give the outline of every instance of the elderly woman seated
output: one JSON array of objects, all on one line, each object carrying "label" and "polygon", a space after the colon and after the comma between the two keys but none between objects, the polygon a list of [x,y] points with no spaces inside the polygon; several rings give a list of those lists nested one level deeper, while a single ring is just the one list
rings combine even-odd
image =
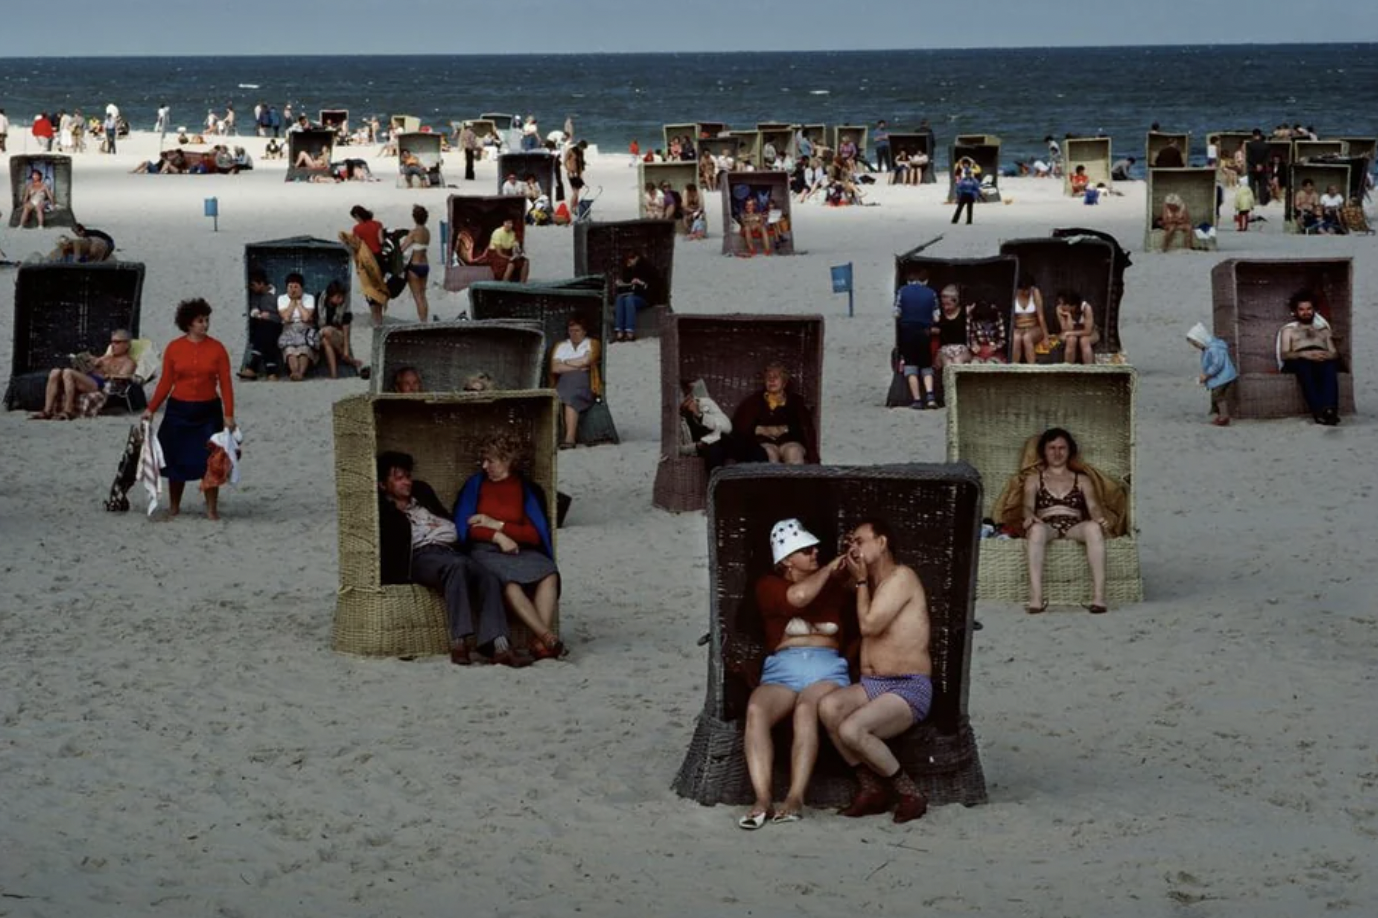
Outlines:
[{"label": "elderly woman seated", "polygon": [[589,337],[585,319],[572,315],[567,322],[568,338],[553,347],[550,360],[550,385],[555,388],[562,404],[564,437],[559,445],[559,449],[569,449],[576,445],[579,416],[595,404],[601,395],[602,387],[600,373],[601,341]]},{"label": "elderly woman seated", "polygon": [[936,312],[932,332],[937,337],[939,349],[934,362],[937,369],[952,365],[969,364],[973,358],[968,335],[969,331],[968,314],[974,303],[965,308],[959,303],[960,291],[956,285],[950,284],[943,288],[939,297],[939,308]]},{"label": "elderly woman seated", "polygon": [[530,630],[535,639],[530,652],[537,661],[564,656],[565,648],[553,632],[560,591],[560,577],[553,555],[551,527],[546,514],[546,497],[540,487],[520,474],[523,447],[515,437],[505,431],[486,438],[479,451],[482,470],[465,481],[455,501],[455,523],[460,543],[470,552],[472,559],[499,578],[508,607]]},{"label": "elderly woman seated", "polygon": [[746,397],[737,408],[732,419],[735,453],[738,460],[744,462],[767,462],[797,465],[819,463],[816,434],[813,428],[812,411],[799,393],[790,387],[790,375],[782,363],[772,362],[765,367],[762,390]]},{"label": "elderly woman seated", "polygon": [[1075,438],[1065,429],[1053,428],[1025,442],[1018,473],[1010,480],[995,507],[995,516],[1007,533],[1022,534],[1027,540],[1029,595],[1026,611],[1032,614],[1044,612],[1049,604],[1043,597],[1043,568],[1048,543],[1062,538],[1084,543],[1092,576],[1093,599],[1086,610],[1098,614],[1107,611],[1105,603],[1105,539],[1125,536],[1127,500],[1122,486],[1080,458]]},{"label": "elderly woman seated", "polygon": [[1190,249],[1193,229],[1190,215],[1182,198],[1176,192],[1166,195],[1159,219],[1160,226],[1164,233],[1162,248],[1164,252],[1171,250],[1174,237],[1180,233],[1182,237],[1182,248]]},{"label": "elderly woman seated", "polygon": [[319,358],[320,337],[317,325],[315,297],[303,291],[304,281],[302,274],[294,272],[286,277],[286,293],[278,298],[278,311],[283,326],[277,344],[288,366],[290,380],[301,381]]}]

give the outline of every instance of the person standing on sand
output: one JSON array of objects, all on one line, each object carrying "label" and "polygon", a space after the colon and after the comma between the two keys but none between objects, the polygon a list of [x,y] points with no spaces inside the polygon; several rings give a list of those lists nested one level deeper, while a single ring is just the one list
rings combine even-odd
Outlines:
[{"label": "person standing on sand", "polygon": [[4,109],[0,107],[0,153],[7,152],[7,139],[9,128],[9,122]]},{"label": "person standing on sand", "polygon": [[160,146],[166,135],[170,118],[170,108],[165,102],[158,107],[154,131],[159,134]]}]

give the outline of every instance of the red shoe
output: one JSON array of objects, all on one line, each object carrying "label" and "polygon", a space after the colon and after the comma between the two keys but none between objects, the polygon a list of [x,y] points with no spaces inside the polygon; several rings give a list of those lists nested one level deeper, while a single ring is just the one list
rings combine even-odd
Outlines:
[{"label": "red shoe", "polygon": [[562,642],[556,640],[550,643],[542,641],[536,641],[530,648],[531,655],[535,661],[560,658],[568,653]]},{"label": "red shoe", "polygon": [[926,813],[928,806],[927,798],[921,794],[916,795],[899,795],[893,819],[894,823],[899,824],[920,818]]},{"label": "red shoe", "polygon": [[1213,425],[1222,427],[1230,425],[1230,419],[1227,417],[1221,417],[1217,416],[1211,422]]},{"label": "red shoe", "polygon": [[530,666],[533,662],[531,658],[524,654],[520,654],[510,650],[496,653],[492,656],[491,661],[492,665],[500,665],[507,666],[511,668],[524,668]]},{"label": "red shoe", "polygon": [[887,789],[865,789],[858,792],[849,806],[838,812],[840,816],[856,818],[879,814],[886,812],[890,809],[892,801],[891,794]]},{"label": "red shoe", "polygon": [[472,658],[471,653],[467,645],[460,645],[451,649],[450,654],[451,662],[455,665],[468,666],[472,664]]}]

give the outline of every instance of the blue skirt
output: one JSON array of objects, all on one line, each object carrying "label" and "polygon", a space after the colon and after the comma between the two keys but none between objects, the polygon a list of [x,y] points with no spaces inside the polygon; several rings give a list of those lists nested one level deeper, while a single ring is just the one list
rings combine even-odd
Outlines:
[{"label": "blue skirt", "polygon": [[163,476],[174,482],[199,481],[206,473],[209,452],[207,444],[211,436],[224,429],[222,404],[218,398],[207,401],[184,401],[169,397],[157,436],[163,455],[165,464],[161,470]]}]

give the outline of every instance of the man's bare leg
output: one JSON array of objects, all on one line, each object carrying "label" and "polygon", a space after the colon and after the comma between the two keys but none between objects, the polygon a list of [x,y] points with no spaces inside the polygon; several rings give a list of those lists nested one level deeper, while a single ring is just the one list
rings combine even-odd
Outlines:
[{"label": "man's bare leg", "polygon": [[790,442],[781,445],[780,450],[781,461],[785,464],[790,465],[801,465],[805,464],[806,458],[806,451],[803,445],[795,442]]},{"label": "man's bare leg", "polygon": [[846,719],[837,730],[841,743],[862,759],[864,765],[889,782],[891,793],[877,798],[872,806],[861,807],[859,799],[844,815],[859,816],[888,810],[890,795],[897,797],[894,821],[899,824],[920,817],[927,811],[927,799],[920,789],[905,772],[885,741],[908,730],[914,724],[914,714],[907,701],[897,695],[888,692],[878,696]]},{"label": "man's bare leg", "polygon": [[808,686],[798,697],[793,716],[793,743],[791,753],[791,783],[787,796],[776,812],[777,817],[786,817],[800,813],[817,758],[819,747],[819,715],[818,704],[822,699],[840,688],[835,682],[821,681]]},{"label": "man's bare leg", "polygon": [[70,417],[76,416],[76,401],[79,395],[96,391],[98,387],[89,375],[71,369],[64,369],[63,374],[63,412]]},{"label": "man's bare leg", "polygon": [[793,710],[798,697],[792,690],[780,685],[762,685],[754,690],[748,703],[744,740],[745,755],[755,797],[755,801],[748,815],[769,814],[772,802],[772,778],[774,754],[772,727]]},{"label": "man's bare leg", "polygon": [[46,385],[44,406],[42,411],[32,416],[35,419],[50,419],[56,414],[58,401],[62,394],[62,381],[64,370],[59,368],[51,371]]}]

